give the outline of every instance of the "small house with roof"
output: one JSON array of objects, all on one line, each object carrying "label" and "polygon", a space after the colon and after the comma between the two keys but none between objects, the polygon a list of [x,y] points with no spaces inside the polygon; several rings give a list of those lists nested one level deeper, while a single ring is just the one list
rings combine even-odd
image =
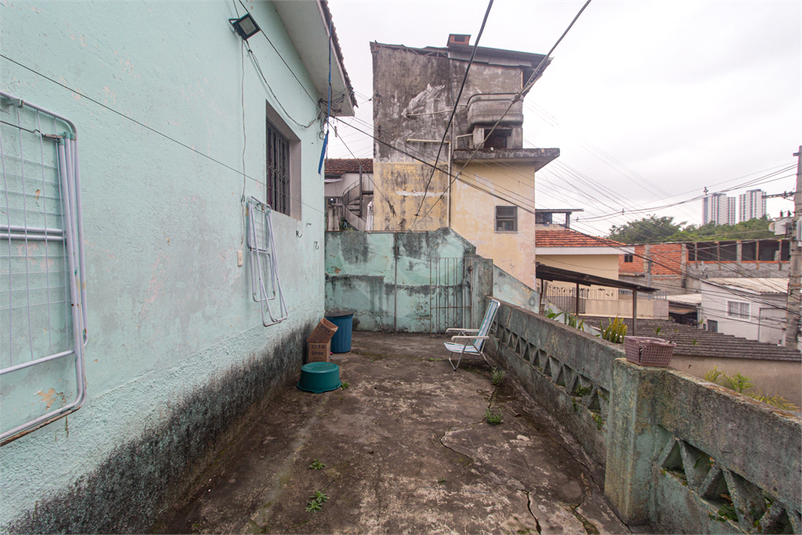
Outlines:
[{"label": "small house with roof", "polygon": [[331,231],[342,230],[349,227],[359,230],[372,230],[373,226],[372,216],[373,202],[373,160],[369,158],[357,159],[325,159],[325,192],[327,211],[327,230]]},{"label": "small house with roof", "polygon": [[712,278],[701,281],[700,323],[704,325],[707,330],[729,334],[773,344],[783,344],[785,338],[786,308],[788,279],[739,277],[741,278]]}]

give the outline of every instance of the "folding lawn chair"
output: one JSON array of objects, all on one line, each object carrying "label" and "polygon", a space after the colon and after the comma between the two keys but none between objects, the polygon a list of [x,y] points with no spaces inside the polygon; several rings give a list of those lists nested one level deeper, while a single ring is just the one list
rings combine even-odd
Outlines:
[{"label": "folding lawn chair", "polygon": [[[457,328],[447,328],[446,333],[454,332],[459,333],[451,338],[452,342],[446,342],[445,346],[449,353],[449,361],[454,371],[456,371],[464,355],[480,355],[486,362],[487,359],[483,351],[484,342],[489,338],[488,334],[496,313],[500,305],[499,301],[491,299],[485,315],[479,329]],[[459,356],[455,365],[452,360],[452,354],[458,354]]]}]

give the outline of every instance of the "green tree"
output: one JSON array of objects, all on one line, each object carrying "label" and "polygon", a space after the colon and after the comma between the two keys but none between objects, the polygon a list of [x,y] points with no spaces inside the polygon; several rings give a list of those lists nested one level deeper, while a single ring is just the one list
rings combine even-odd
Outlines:
[{"label": "green tree", "polygon": [[608,237],[613,240],[629,244],[642,244],[676,242],[747,240],[774,238],[774,233],[768,229],[770,222],[767,217],[741,222],[734,225],[717,225],[712,222],[700,226],[681,223],[674,223],[673,217],[657,217],[652,215],[642,219],[633,221],[620,226],[613,226]]},{"label": "green tree", "polygon": [[681,223],[674,223],[673,217],[658,217],[653,214],[642,219],[629,222],[620,226],[613,226],[610,231],[608,238],[617,241],[628,244],[636,244],[659,243],[667,241],[668,238],[680,231],[685,222]]},{"label": "green tree", "polygon": [[774,233],[769,230],[770,221],[764,216],[763,218],[750,220],[738,223],[734,225],[717,225],[712,222],[702,226],[689,225],[666,240],[673,242],[714,241],[741,240],[750,240],[770,238],[775,238]]}]

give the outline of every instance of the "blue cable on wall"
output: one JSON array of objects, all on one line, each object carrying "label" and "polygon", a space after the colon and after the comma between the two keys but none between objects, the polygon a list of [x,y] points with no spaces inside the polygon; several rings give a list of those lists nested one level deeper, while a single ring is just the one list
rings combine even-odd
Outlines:
[{"label": "blue cable on wall", "polygon": [[329,43],[329,57],[328,61],[329,65],[328,78],[328,95],[327,104],[326,127],[326,132],[320,158],[318,170],[318,174],[321,173],[326,152],[329,133],[329,123],[331,100],[331,74],[332,70],[331,66],[332,46],[332,18],[329,16],[329,27],[328,31]]}]

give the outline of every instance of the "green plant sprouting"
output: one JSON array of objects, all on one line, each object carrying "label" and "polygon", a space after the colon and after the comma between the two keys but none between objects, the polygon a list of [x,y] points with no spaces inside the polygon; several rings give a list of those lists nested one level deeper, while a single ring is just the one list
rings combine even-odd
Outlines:
[{"label": "green plant sprouting", "polygon": [[604,422],[602,417],[598,414],[594,413],[592,416],[592,418],[596,424],[597,430],[601,430]]},{"label": "green plant sprouting", "polygon": [[485,414],[485,419],[489,425],[500,425],[503,421],[502,413],[500,412],[496,413],[489,408],[487,408]]},{"label": "green plant sprouting", "polygon": [[615,343],[622,344],[627,333],[627,326],[623,319],[617,316],[614,320],[609,320],[606,328],[601,320],[600,323],[600,328],[601,332],[600,336],[605,340]]},{"label": "green plant sprouting", "polygon": [[754,386],[750,378],[739,373],[729,376],[718,370],[715,367],[704,375],[704,379],[710,382],[722,385],[726,388],[747,396],[755,400],[783,410],[799,410],[796,405],[783,397],[778,395],[772,396],[758,392],[744,392]]},{"label": "green plant sprouting", "polygon": [[494,367],[491,373],[491,383],[496,386],[500,385],[504,381],[506,374],[504,370],[498,369]]},{"label": "green plant sprouting", "polygon": [[326,465],[322,463],[317,459],[313,459],[313,461],[309,466],[310,469],[317,470],[322,470]]},{"label": "green plant sprouting", "polygon": [[579,320],[578,316],[574,314],[570,313],[562,312],[552,312],[547,312],[546,316],[550,319],[557,321],[561,315],[565,315],[565,318],[562,322],[570,327],[578,329],[583,331],[584,325],[584,320]]},{"label": "green plant sprouting", "polygon": [[322,504],[328,500],[328,496],[318,489],[310,499],[306,508],[306,511],[312,513],[321,510]]}]

